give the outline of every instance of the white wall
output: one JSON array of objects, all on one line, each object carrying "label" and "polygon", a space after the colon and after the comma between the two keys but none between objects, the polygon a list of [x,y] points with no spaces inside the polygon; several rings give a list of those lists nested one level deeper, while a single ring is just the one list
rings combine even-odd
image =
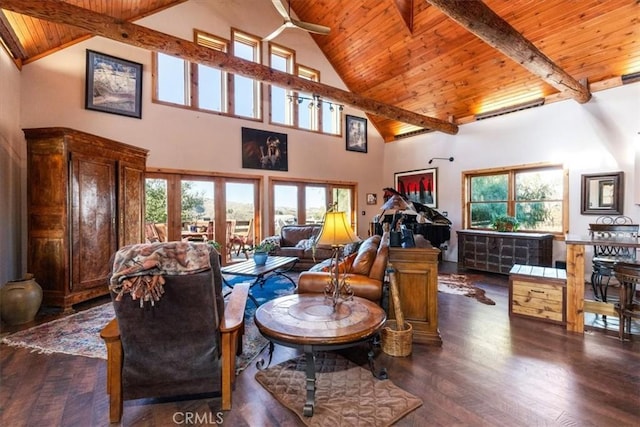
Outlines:
[{"label": "white wall", "polygon": [[[460,126],[459,134],[453,136],[440,133],[432,133],[385,145],[384,180],[386,185],[392,186],[395,172],[426,168],[431,157],[455,157],[454,163],[435,159],[432,165],[438,168],[438,211],[447,211],[453,223],[452,239],[444,256],[446,260],[457,261],[457,236],[455,232],[461,228],[462,216],[462,190],[461,171],[545,162],[563,163],[569,169],[569,201],[570,217],[569,232],[573,234],[585,234],[589,223],[595,220],[594,216],[580,214],[581,174],[620,171],[624,171],[625,193],[624,214],[640,223],[640,207],[634,201],[638,178],[635,171],[635,155],[640,146],[640,82],[600,92],[595,93],[587,105],[568,100]],[[557,240],[554,245],[554,259],[564,259],[566,255],[564,243]]]},{"label": "white wall", "polygon": [[[101,38],[93,38],[36,61],[24,67],[22,74],[22,128],[61,126],[73,128],[149,149],[148,167],[236,173],[358,182],[360,211],[370,209],[366,216],[359,216],[358,234],[367,236],[368,219],[375,214],[376,207],[367,207],[364,198],[367,192],[381,192],[379,168],[382,162],[384,140],[369,126],[368,153],[346,152],[344,137],[329,136],[274,126],[261,122],[231,118],[218,115],[191,111],[152,103],[151,52]],[[195,28],[229,39],[231,26],[261,36],[268,34],[282,23],[270,2],[252,1],[250,7],[241,7],[235,2],[188,2],[141,20],[137,24],[192,41]],[[86,48],[143,64],[143,93],[142,120],[99,112],[84,109]],[[289,172],[267,172],[241,168],[241,127],[272,130],[288,135]],[[287,29],[275,42],[296,50],[296,59],[299,63],[319,70],[323,83],[344,89],[344,85],[306,32]],[[345,107],[345,113],[365,117],[362,112]],[[265,84],[263,93],[266,100],[267,88]],[[268,109],[264,108],[263,115],[268,117]],[[229,23],[226,18],[235,19]]]},{"label": "white wall", "polygon": [[23,136],[19,126],[20,110],[20,90],[21,84],[19,71],[4,49],[0,47],[0,285],[22,277],[26,263],[26,219],[25,210],[26,202],[25,175],[26,149],[23,142]]}]

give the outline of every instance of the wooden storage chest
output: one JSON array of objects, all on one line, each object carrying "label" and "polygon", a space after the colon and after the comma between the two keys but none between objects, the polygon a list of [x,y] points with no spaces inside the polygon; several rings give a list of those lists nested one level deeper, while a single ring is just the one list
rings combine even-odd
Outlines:
[{"label": "wooden storage chest", "polygon": [[566,270],[546,267],[515,264],[511,269],[509,281],[509,312],[510,316],[514,315],[535,318],[559,324],[566,324]]},{"label": "wooden storage chest", "polygon": [[521,264],[545,266],[552,266],[553,234],[506,232],[500,232],[481,230],[458,230],[458,261],[466,268],[504,274],[508,274],[514,264]]}]

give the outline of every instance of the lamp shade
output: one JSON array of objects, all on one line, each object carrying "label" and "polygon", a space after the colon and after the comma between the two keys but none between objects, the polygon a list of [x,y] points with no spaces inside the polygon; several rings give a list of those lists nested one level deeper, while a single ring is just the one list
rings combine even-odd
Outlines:
[{"label": "lamp shade", "polygon": [[345,212],[338,212],[332,211],[326,213],[324,219],[324,223],[317,241],[317,245],[322,246],[334,246],[343,245],[354,242],[360,241],[360,238],[355,234],[347,220]]}]

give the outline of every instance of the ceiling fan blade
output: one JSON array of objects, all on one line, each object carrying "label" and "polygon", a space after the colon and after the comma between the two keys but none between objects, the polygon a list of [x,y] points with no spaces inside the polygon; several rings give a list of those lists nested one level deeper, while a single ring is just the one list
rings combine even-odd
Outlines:
[{"label": "ceiling fan blade", "polygon": [[273,39],[279,35],[284,29],[288,27],[288,25],[286,22],[270,34],[263,38],[263,41],[269,41]]},{"label": "ceiling fan blade", "polygon": [[283,1],[284,0],[272,0],[272,2],[274,6],[278,12],[285,20],[289,20],[290,16],[289,15],[288,8]]},{"label": "ceiling fan blade", "polygon": [[310,32],[318,34],[325,35],[329,34],[330,28],[322,25],[305,22],[296,20],[291,17],[291,22],[297,27]]}]

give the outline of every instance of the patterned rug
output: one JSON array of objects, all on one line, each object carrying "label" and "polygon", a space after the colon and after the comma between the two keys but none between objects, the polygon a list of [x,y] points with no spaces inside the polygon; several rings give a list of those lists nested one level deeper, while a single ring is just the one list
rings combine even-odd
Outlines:
[{"label": "patterned rug", "polygon": [[296,414],[306,426],[321,426],[389,426],[410,412],[422,405],[422,400],[398,387],[390,380],[377,380],[371,372],[334,353],[320,352],[316,357],[316,387],[314,412],[312,417],[305,417],[302,411],[306,400],[305,375],[306,361],[304,355],[256,373],[255,379],[281,403]]},{"label": "patterned rug", "polygon": [[[111,302],[89,309],[6,336],[0,342],[11,346],[29,348],[37,352],[46,354],[59,353],[96,358],[106,359],[106,348],[99,335],[101,330],[109,321],[115,317]],[[236,365],[238,373],[245,369],[258,355],[266,346],[268,342],[259,332],[254,323],[255,306],[252,301],[248,299],[245,314],[245,333],[243,337],[243,354],[237,358]],[[272,278],[263,287],[257,286],[252,289],[252,293],[259,303],[283,295],[292,294],[293,286],[289,281],[279,278]],[[230,284],[241,283],[244,279],[230,279]],[[230,290],[226,287],[223,292]]]},{"label": "patterned rug", "polygon": [[474,285],[474,275],[440,273],[438,276],[438,291],[441,292],[451,294],[462,295],[474,298],[480,302],[489,305],[495,305],[495,302],[486,296],[484,290]]}]

